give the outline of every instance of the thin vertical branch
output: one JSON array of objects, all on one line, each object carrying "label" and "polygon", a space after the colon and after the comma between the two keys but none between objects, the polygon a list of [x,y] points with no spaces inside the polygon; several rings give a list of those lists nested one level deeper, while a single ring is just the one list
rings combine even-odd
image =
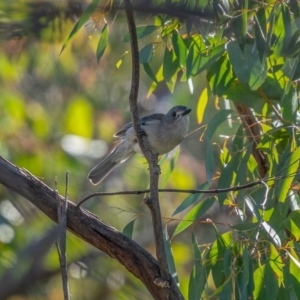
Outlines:
[{"label": "thin vertical branch", "polygon": [[69,172],[67,172],[66,175],[66,186],[65,197],[64,199],[59,197],[57,192],[58,217],[59,231],[59,247],[56,242],[56,244],[59,257],[60,264],[62,277],[63,290],[64,296],[64,300],[69,300],[70,298],[69,293],[69,289],[67,269],[66,248],[66,239],[67,219],[68,197]]},{"label": "thin vertical branch", "polygon": [[[141,128],[140,124],[137,104],[139,84],[139,58],[138,41],[136,31],[136,27],[133,12],[131,0],[124,0],[125,8],[129,30],[131,44],[132,62],[132,76],[131,89],[129,99],[130,108],[131,112],[133,127],[137,135],[137,139],[141,149],[149,165],[150,179],[150,197],[145,201],[151,211],[156,247],[156,253],[160,271],[160,278],[157,278],[158,285],[162,287],[168,287],[175,284],[170,275],[168,269],[167,258],[164,246],[163,235],[163,228],[158,195],[158,182],[160,171],[158,164],[158,155],[153,153],[152,152],[149,147],[148,142]],[[178,299],[183,299],[178,289]],[[167,293],[165,297],[168,297]]]}]

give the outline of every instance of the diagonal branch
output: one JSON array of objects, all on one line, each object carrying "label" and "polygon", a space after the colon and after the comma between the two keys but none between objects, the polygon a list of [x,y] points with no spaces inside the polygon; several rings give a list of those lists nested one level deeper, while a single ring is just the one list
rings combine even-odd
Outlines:
[{"label": "diagonal branch", "polygon": [[[79,237],[115,259],[119,262],[129,271],[135,276],[141,280],[153,297],[155,299],[166,299],[164,290],[157,286],[154,282],[158,277],[160,272],[156,260],[144,249],[132,240],[124,235],[114,228],[98,219],[95,215],[84,209],[78,207],[72,202],[68,201],[67,225],[67,229]],[[57,212],[57,197],[56,192],[25,170],[21,170],[0,156],[0,183],[11,190],[23,196],[43,212],[56,223],[58,219]],[[168,290],[171,299],[178,299],[178,289],[173,282]],[[64,197],[59,195],[60,199]]]}]

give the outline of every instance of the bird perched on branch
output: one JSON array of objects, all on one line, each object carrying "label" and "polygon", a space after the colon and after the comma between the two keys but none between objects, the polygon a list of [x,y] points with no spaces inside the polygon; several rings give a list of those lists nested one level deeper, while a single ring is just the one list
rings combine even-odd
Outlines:
[{"label": "bird perched on branch", "polygon": [[[188,115],[192,110],[184,106],[175,106],[167,112],[167,114],[158,113],[147,116],[140,119],[140,123],[142,130],[146,135],[150,147],[153,152],[160,155],[167,153],[176,147],[182,141],[188,130],[189,124],[189,117]],[[122,128],[122,129],[113,135],[118,138],[119,138],[120,142],[105,159],[92,169],[88,175],[88,179],[95,185],[102,181],[109,173],[121,163],[128,159],[136,153],[142,153],[136,138],[136,134],[131,122]]]}]

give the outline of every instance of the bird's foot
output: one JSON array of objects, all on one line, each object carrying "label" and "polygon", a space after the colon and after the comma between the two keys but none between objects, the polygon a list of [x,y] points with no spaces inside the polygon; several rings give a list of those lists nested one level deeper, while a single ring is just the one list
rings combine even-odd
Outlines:
[{"label": "bird's foot", "polygon": [[140,130],[137,134],[140,136],[147,136],[146,132],[144,130]]},{"label": "bird's foot", "polygon": [[159,175],[161,174],[161,169],[159,165],[156,165],[155,169],[155,173]]}]

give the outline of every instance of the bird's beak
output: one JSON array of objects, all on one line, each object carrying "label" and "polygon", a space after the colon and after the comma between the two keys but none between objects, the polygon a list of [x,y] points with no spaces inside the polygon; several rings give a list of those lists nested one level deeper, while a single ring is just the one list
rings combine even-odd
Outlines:
[{"label": "bird's beak", "polygon": [[189,114],[191,112],[191,108],[190,110],[189,108],[185,110],[181,115],[183,116]]}]

